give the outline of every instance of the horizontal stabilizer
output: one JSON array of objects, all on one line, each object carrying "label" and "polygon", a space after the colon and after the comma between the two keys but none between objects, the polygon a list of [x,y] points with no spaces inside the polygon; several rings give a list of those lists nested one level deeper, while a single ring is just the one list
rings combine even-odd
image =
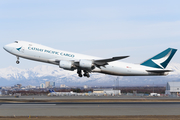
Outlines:
[{"label": "horizontal stabilizer", "polygon": [[169,72],[173,72],[173,70],[146,70],[147,72],[160,73]]}]

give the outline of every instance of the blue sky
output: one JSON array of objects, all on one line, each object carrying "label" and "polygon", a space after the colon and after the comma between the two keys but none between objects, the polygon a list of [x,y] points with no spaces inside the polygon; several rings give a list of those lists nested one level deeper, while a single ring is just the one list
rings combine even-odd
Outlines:
[{"label": "blue sky", "polygon": [[[180,1],[176,0],[168,1],[170,0],[110,0],[45,0],[0,0],[0,43],[1,47],[0,52],[1,56],[1,61],[0,68],[11,66],[22,68],[28,68],[39,65],[44,64],[44,63],[35,62],[22,59],[20,65],[15,65],[16,57],[4,51],[2,47],[7,44],[19,40],[28,41],[38,43],[58,49],[90,55],[107,58],[115,56],[130,55],[130,58],[124,59],[124,62],[140,63],[169,47],[180,49]],[[171,61],[173,62],[180,63],[180,54],[179,50]]]}]

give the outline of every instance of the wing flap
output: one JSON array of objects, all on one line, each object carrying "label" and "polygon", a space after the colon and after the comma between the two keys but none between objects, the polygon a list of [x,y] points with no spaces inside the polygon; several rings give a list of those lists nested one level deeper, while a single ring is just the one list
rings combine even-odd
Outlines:
[{"label": "wing flap", "polygon": [[109,61],[110,62],[111,62],[115,61],[129,57],[130,56],[120,56],[116,57],[113,57],[108,59],[94,60],[94,64],[95,64],[99,66],[107,65]]}]

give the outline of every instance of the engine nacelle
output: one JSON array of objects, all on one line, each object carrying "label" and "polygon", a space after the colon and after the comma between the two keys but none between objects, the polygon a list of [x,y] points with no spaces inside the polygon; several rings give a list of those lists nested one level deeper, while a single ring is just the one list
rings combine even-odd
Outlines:
[{"label": "engine nacelle", "polygon": [[74,70],[75,68],[74,63],[71,61],[61,60],[59,63],[59,67],[67,70]]},{"label": "engine nacelle", "polygon": [[79,65],[80,67],[86,69],[91,70],[95,68],[94,63],[93,65],[93,61],[89,60],[82,59],[81,61],[80,59]]}]

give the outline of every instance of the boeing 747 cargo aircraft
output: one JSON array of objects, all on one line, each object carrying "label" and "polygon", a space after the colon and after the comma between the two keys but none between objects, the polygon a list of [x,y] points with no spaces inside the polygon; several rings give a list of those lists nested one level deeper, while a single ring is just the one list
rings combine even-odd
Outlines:
[{"label": "boeing 747 cargo aircraft", "polygon": [[106,59],[85,55],[80,54],[76,53],[59,50],[48,47],[38,44],[29,42],[21,41],[15,41],[15,42],[4,46],[4,49],[8,52],[16,56],[18,58],[17,59],[16,63],[19,64],[19,58],[23,58],[31,60],[43,62],[57,65],[61,68],[72,71],[77,70],[77,73],[79,77],[85,76],[86,77],[90,77],[89,73],[94,72],[102,73],[111,75],[122,76],[157,76],[166,75],[170,72],[172,72],[172,70],[166,69],[166,67],[174,55],[176,53],[177,49],[169,48],[160,53],[153,57],[145,61],[140,64],[134,64],[117,61],[126,58],[130,56],[119,56]]}]

